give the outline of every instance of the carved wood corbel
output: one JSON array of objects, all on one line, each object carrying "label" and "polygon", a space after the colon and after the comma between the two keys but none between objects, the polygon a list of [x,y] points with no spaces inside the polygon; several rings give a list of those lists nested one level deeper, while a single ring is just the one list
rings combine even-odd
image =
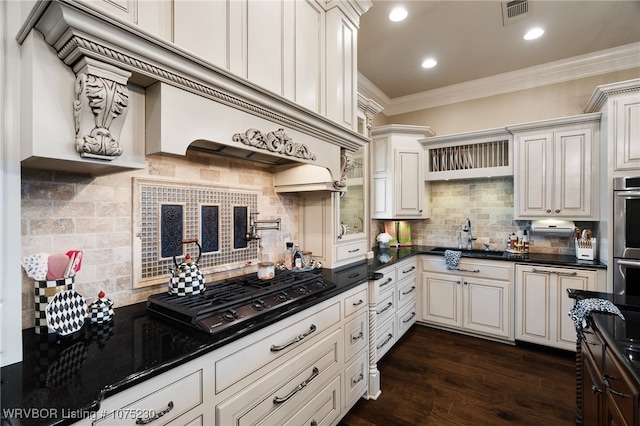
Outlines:
[{"label": "carved wood corbel", "polygon": [[341,157],[340,161],[341,169],[341,179],[334,182],[334,188],[339,190],[345,188],[347,185],[347,177],[348,173],[352,170],[355,165],[353,158],[353,152],[349,151],[342,147],[341,152]]},{"label": "carved wood corbel", "polygon": [[129,98],[127,83],[131,73],[110,65],[85,57],[73,68],[76,74],[75,93],[75,100],[73,105],[75,125],[75,139],[76,149],[81,157],[110,161],[122,154],[123,150],[119,140],[124,121],[128,112]]}]

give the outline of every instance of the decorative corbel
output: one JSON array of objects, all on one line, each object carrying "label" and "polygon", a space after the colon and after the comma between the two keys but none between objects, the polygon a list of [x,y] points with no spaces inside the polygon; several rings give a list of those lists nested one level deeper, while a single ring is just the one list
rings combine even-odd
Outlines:
[{"label": "decorative corbel", "polygon": [[75,128],[75,139],[76,149],[82,157],[111,161],[116,157],[121,155],[123,151],[119,142],[120,134],[128,110],[129,98],[127,83],[131,73],[87,57],[85,57],[73,68],[76,74],[74,110]]},{"label": "decorative corbel", "polygon": [[339,190],[344,189],[347,185],[347,177],[348,173],[352,170],[355,165],[353,158],[353,152],[349,151],[344,148],[341,148],[341,156],[340,160],[341,170],[341,179],[333,182],[334,188]]}]

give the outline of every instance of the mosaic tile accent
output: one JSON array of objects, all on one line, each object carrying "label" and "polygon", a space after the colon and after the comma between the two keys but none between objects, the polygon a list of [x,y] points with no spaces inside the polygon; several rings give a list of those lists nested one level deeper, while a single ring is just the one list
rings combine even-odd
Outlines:
[{"label": "mosaic tile accent", "polygon": [[[241,250],[234,247],[240,243],[237,236],[242,232],[243,239],[246,232],[247,222],[245,218],[242,230],[234,228],[234,222],[239,224],[241,220],[234,217],[234,207],[243,206],[247,218],[250,211],[257,211],[257,193],[245,192],[235,192],[229,189],[210,186],[204,186],[134,178],[134,233],[139,239],[139,244],[134,244],[134,268],[136,275],[133,280],[135,288],[161,283],[167,278],[173,265],[173,247],[169,256],[165,256],[168,252],[162,245],[162,217],[165,212],[169,218],[170,206],[182,206],[184,215],[182,229],[184,239],[198,238],[204,250],[198,265],[204,273],[213,272],[216,266],[256,261],[258,253],[258,245],[257,241],[245,242]],[[183,249],[195,258],[198,254],[192,251],[191,245]],[[183,259],[177,258],[179,264]]]},{"label": "mosaic tile accent", "polygon": [[219,205],[202,205],[200,210],[201,212],[201,233],[200,240],[203,253],[216,252],[220,250],[219,225]]},{"label": "mosaic tile accent", "polygon": [[245,237],[247,233],[248,229],[248,210],[247,206],[233,206],[233,227],[234,231],[233,246],[234,249],[242,249],[248,247],[248,242]]},{"label": "mosaic tile accent", "polygon": [[174,257],[174,251],[176,256],[183,254],[181,242],[184,238],[184,204],[161,204],[160,207],[160,237],[161,257],[164,258]]}]

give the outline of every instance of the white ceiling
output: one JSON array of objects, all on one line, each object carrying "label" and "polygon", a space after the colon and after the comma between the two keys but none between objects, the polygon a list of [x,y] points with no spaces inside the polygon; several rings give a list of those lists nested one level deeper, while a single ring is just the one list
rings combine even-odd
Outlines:
[{"label": "white ceiling", "polygon": [[[373,6],[361,17],[358,35],[358,71],[383,99],[391,100],[504,73],[512,72],[562,60],[622,46],[631,47],[636,62],[640,54],[640,7],[640,1],[561,1],[541,0],[529,1],[528,15],[503,26],[501,1],[489,1],[373,0]],[[403,22],[391,22],[388,18],[389,11],[396,5],[403,5],[410,13]],[[526,42],[522,37],[527,30],[535,26],[541,26],[546,32],[540,39]],[[433,69],[423,69],[420,64],[428,55],[436,58],[439,64]]]}]

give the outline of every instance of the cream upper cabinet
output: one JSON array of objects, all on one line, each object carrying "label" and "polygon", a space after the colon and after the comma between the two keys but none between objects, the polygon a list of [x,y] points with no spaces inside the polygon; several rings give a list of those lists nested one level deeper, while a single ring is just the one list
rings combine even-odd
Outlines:
[{"label": "cream upper cabinet", "polygon": [[429,217],[429,199],[428,192],[429,186],[424,182],[423,167],[424,150],[417,141],[432,134],[431,129],[425,126],[395,125],[388,125],[372,129],[372,164],[373,184],[372,217],[376,219],[421,219]]},{"label": "cream upper cabinet", "polygon": [[247,80],[261,88],[278,95],[352,130],[357,131],[357,32],[360,16],[371,7],[371,0],[342,1],[299,0],[291,1],[268,1],[256,0],[234,1],[161,0],[75,0],[82,6],[140,30],[171,44],[200,60]]},{"label": "cream upper cabinet", "polygon": [[573,307],[574,301],[568,297],[567,289],[574,289],[596,291],[601,291],[599,282],[604,283],[604,270],[595,270],[553,267],[545,265],[516,265],[516,339],[529,342],[572,351],[576,350],[576,336],[575,327],[568,315],[569,310]]},{"label": "cream upper cabinet", "polygon": [[598,166],[597,147],[600,113],[511,126],[507,127],[514,135],[515,157],[514,182],[514,215],[516,219],[560,218],[582,220],[598,220],[597,186]]},{"label": "cream upper cabinet", "polygon": [[631,171],[640,171],[640,79],[635,79],[599,86],[597,87],[585,108],[585,112],[589,113],[599,111],[603,114],[602,136],[605,143],[601,154],[609,158],[609,172],[613,177],[620,176],[626,176]]}]

